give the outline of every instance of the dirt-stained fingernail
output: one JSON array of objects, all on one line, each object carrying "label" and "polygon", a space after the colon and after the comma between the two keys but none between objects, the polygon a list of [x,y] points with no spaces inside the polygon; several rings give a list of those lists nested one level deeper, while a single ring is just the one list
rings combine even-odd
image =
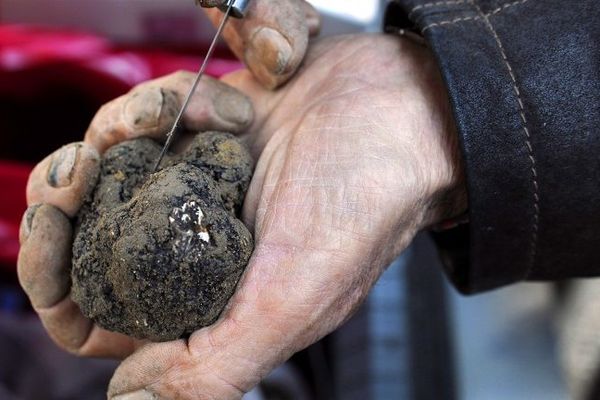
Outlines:
[{"label": "dirt-stained fingernail", "polygon": [[81,146],[80,144],[70,144],[62,148],[53,156],[48,169],[47,180],[49,185],[55,188],[60,188],[69,186],[72,181],[74,168],[77,161],[78,153]]},{"label": "dirt-stained fingernail", "polygon": [[261,64],[266,70],[275,75],[281,75],[288,71],[288,65],[293,54],[293,50],[289,41],[279,32],[269,27],[263,27],[256,32],[251,39],[246,55],[246,61],[249,65],[256,64]]},{"label": "dirt-stained fingernail", "polygon": [[221,91],[214,100],[214,106],[218,115],[225,120],[241,127],[245,127],[251,123],[254,115],[252,104],[248,98],[232,89],[227,89]]},{"label": "dirt-stained fingernail", "polygon": [[159,122],[161,114],[165,101],[164,93],[160,87],[148,87],[143,90],[135,91],[128,95],[128,98],[124,107],[124,115],[126,123],[133,129],[145,129],[155,127]]},{"label": "dirt-stained fingernail", "polygon": [[153,393],[146,390],[140,390],[138,391],[112,397],[111,396],[111,400],[161,400],[158,396]]},{"label": "dirt-stained fingernail", "polygon": [[22,245],[30,236],[34,218],[37,211],[42,205],[38,204],[29,207],[24,214],[21,222],[19,238]]}]

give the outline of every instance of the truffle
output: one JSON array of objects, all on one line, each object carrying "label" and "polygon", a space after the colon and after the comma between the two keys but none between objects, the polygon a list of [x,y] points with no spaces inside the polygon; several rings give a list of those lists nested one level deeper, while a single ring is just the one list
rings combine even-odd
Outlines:
[{"label": "truffle", "polygon": [[156,173],[152,173],[161,146],[149,139],[137,139],[114,146],[105,153],[97,186],[82,208],[77,218],[75,239],[73,244],[72,297],[84,314],[105,329],[155,341],[173,340],[187,335],[200,328],[214,323],[232,295],[253,250],[253,237],[236,215],[240,209],[251,177],[252,167],[251,157],[239,140],[228,134],[213,132],[199,134],[186,152],[178,156],[168,155],[163,163],[167,166]]}]

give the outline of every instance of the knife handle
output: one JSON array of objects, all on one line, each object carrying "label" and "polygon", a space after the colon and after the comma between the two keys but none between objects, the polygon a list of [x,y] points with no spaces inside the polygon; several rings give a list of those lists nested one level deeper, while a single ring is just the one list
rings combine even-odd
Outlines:
[{"label": "knife handle", "polygon": [[230,16],[237,18],[244,18],[247,8],[249,4],[250,0],[223,0],[219,1],[211,0],[196,0],[197,4],[203,7],[207,8],[216,7],[223,12],[226,12],[230,4],[233,3],[231,9]]}]

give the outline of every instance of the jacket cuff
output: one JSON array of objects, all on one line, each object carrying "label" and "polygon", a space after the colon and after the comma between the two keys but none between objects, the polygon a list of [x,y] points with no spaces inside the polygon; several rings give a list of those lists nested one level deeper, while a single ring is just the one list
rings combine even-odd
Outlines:
[{"label": "jacket cuff", "polygon": [[433,233],[446,269],[459,290],[470,293],[488,290],[528,278],[533,271],[538,230],[539,202],[537,175],[532,143],[520,89],[509,59],[490,18],[520,7],[524,1],[509,3],[498,9],[483,10],[468,1],[438,1],[432,2],[408,0],[391,3],[385,19],[386,30],[411,29],[423,35],[434,53],[446,84],[459,134],[466,170],[467,188],[469,196],[469,224],[444,232]]}]

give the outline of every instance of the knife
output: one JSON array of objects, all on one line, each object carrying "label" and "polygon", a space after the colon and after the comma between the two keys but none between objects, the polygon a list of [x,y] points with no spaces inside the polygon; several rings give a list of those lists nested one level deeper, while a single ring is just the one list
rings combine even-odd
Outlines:
[{"label": "knife", "polygon": [[225,26],[230,16],[236,18],[243,18],[250,0],[228,0],[224,1],[204,0],[196,0],[203,7],[218,7],[224,14],[216,33],[206,54],[202,64],[171,129],[167,134],[167,138],[154,168],[154,172],[157,172],[165,155],[168,151],[179,128],[184,114],[188,107],[200,81],[203,76]]}]

